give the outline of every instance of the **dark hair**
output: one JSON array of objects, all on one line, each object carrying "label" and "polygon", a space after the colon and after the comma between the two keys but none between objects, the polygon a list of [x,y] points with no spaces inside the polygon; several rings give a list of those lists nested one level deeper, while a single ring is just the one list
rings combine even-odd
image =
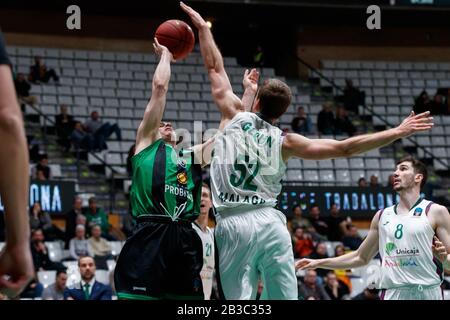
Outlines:
[{"label": "dark hair", "polygon": [[296,208],[300,208],[301,209],[300,205],[294,205],[292,209],[292,212],[294,212]]},{"label": "dark hair", "polygon": [[411,156],[406,156],[398,161],[396,164],[397,165],[401,164],[403,162],[409,162],[411,163],[415,173],[418,174],[422,174],[423,178],[420,185],[421,189],[425,184],[427,180],[428,174],[427,168],[426,167],[424,163],[418,160]]},{"label": "dark hair", "polygon": [[258,92],[258,96],[260,107],[260,113],[264,116],[270,119],[278,119],[281,115],[285,113],[291,102],[292,96],[291,90],[287,84],[277,79],[270,78],[266,80],[260,88]]},{"label": "dark hair", "polygon": [[65,269],[59,269],[58,271],[57,269],[56,276],[57,277],[61,274],[67,274],[67,273]]}]

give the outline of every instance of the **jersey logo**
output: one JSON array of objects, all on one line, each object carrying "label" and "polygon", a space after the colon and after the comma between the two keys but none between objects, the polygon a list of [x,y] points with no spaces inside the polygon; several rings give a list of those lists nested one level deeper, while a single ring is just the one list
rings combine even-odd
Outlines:
[{"label": "jersey logo", "polygon": [[416,208],[413,214],[413,216],[419,217],[419,215],[420,217],[423,211],[422,208]]},{"label": "jersey logo", "polygon": [[391,221],[387,221],[382,225],[385,226]]},{"label": "jersey logo", "polygon": [[165,210],[166,214],[173,220],[171,221],[176,221],[177,219],[185,209],[187,204],[187,202],[185,202],[179,206],[175,206],[174,211],[175,212],[171,215],[167,209],[166,209],[162,203],[160,203],[161,207]]},{"label": "jersey logo", "polygon": [[188,179],[187,176],[186,172],[182,172],[177,174],[177,179],[178,183],[185,185],[186,184]]},{"label": "jersey logo", "polygon": [[177,165],[185,169],[186,167],[186,161],[182,159],[180,159],[177,161]]},{"label": "jersey logo", "polygon": [[390,256],[392,252],[392,251],[396,249],[396,245],[394,244],[395,243],[390,242],[386,243],[385,247],[385,251],[388,256]]}]

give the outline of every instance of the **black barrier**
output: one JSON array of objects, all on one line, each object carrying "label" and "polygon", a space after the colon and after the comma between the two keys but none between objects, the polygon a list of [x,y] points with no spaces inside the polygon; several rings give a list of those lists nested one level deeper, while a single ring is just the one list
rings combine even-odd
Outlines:
[{"label": "black barrier", "polygon": [[[75,192],[75,182],[71,181],[58,181],[56,180],[40,181],[30,180],[29,201],[30,206],[36,201],[40,202],[43,210],[51,214],[62,214],[68,211],[72,207],[73,199]],[[0,197],[0,211],[4,210],[3,204]]]},{"label": "black barrier", "polygon": [[[298,204],[306,214],[313,205],[318,205],[323,214],[327,215],[332,204],[337,204],[340,209],[341,216],[348,216],[356,218],[372,218],[375,213],[380,209],[391,206],[398,202],[398,195],[389,187],[364,188],[358,187],[315,187],[293,186],[284,186],[279,198],[279,209],[283,211],[288,217],[292,216],[292,208]],[[421,195],[427,197],[426,193]]]}]

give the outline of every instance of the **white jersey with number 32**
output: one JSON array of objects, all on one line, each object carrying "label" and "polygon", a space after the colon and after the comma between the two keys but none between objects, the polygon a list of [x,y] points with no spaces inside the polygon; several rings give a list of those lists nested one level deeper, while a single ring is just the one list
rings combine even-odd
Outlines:
[{"label": "white jersey with number 32", "polygon": [[286,168],[281,156],[282,144],[282,131],[278,128],[265,121],[258,114],[247,112],[240,112],[229,122],[222,133],[216,136],[211,164],[211,184],[214,208],[220,213],[227,209],[236,208],[248,210],[269,206],[274,207],[277,202],[277,197],[281,191],[281,181]]}]

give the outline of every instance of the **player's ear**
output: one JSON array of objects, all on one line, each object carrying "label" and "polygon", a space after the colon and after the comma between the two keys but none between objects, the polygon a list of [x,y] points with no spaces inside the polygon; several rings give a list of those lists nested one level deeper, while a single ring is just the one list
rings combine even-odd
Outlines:
[{"label": "player's ear", "polygon": [[420,183],[423,179],[423,177],[424,179],[423,174],[418,173],[416,174],[415,175],[415,182]]}]

